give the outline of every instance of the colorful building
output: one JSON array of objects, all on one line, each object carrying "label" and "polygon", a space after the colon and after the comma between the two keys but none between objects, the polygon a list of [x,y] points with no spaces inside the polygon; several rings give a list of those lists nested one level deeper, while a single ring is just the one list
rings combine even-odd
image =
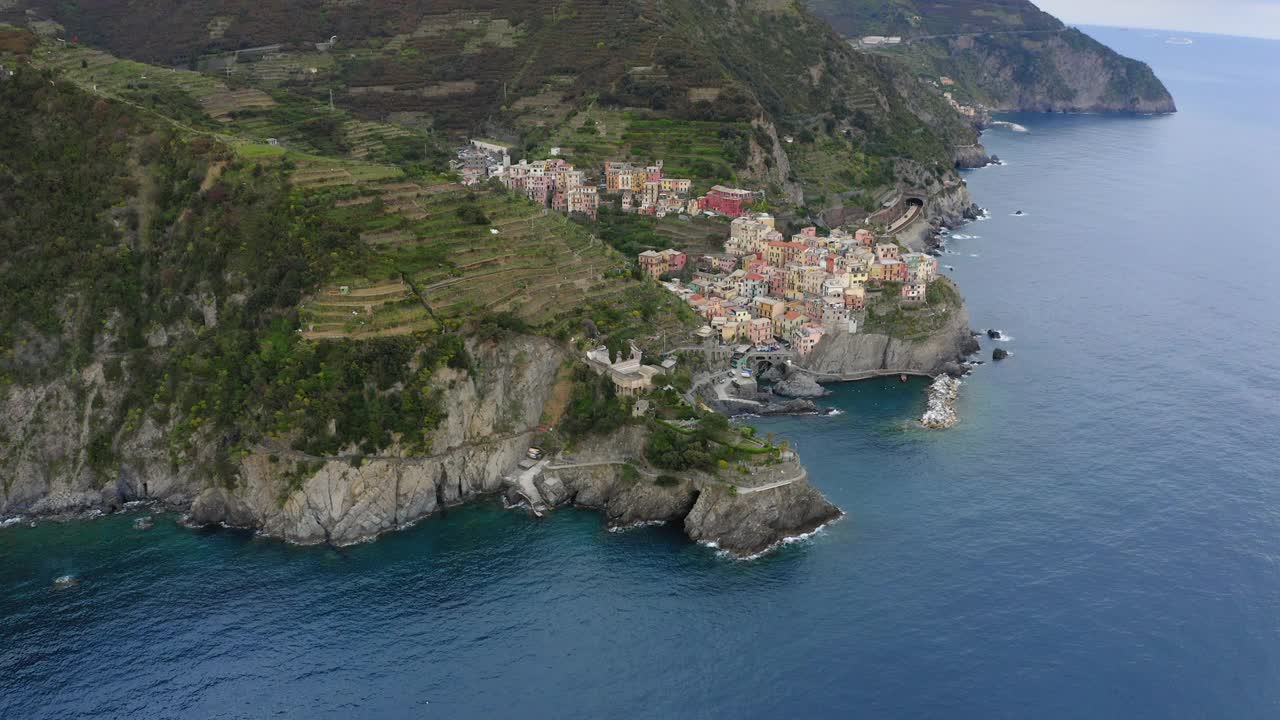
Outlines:
[{"label": "colorful building", "polygon": [[870,278],[871,282],[906,282],[908,278],[908,274],[906,264],[899,260],[888,259],[874,263],[871,267]]},{"label": "colorful building", "polygon": [[642,271],[651,278],[656,280],[669,271],[668,261],[665,255],[657,251],[651,250],[642,251],[638,256],[638,262]]},{"label": "colorful building", "polygon": [[936,257],[921,253],[905,253],[902,258],[907,265],[909,278],[914,282],[925,283],[931,282],[936,278],[938,262]]},{"label": "colorful building", "polygon": [[864,308],[866,295],[865,288],[862,284],[855,284],[845,288],[843,297],[845,306],[851,309],[858,310]]},{"label": "colorful building", "polygon": [[569,190],[566,194],[566,212],[572,214],[577,213],[589,216],[594,219],[598,216],[599,198],[597,188],[590,186],[581,186]]},{"label": "colorful building", "polygon": [[782,267],[797,262],[808,248],[802,243],[779,241],[769,241],[765,248],[765,257],[769,264],[776,267]]},{"label": "colorful building", "polygon": [[749,205],[755,200],[755,193],[748,190],[715,185],[701,201],[702,209],[731,217],[739,217],[748,213]]},{"label": "colorful building", "polygon": [[877,260],[882,262],[886,260],[901,260],[901,250],[896,244],[890,243],[880,243],[875,245],[874,249],[875,255]]},{"label": "colorful building", "polygon": [[690,179],[667,178],[661,178],[660,183],[660,191],[678,194],[687,194],[691,191],[692,183]]},{"label": "colorful building", "polygon": [[765,295],[768,291],[768,281],[766,277],[757,273],[746,273],[738,282],[738,291],[740,296],[747,298],[753,298],[760,295]]},{"label": "colorful building", "polygon": [[797,311],[792,310],[785,313],[782,318],[780,324],[780,335],[787,339],[795,339],[803,326],[811,320],[808,316]]},{"label": "colorful building", "polygon": [[821,326],[814,323],[808,323],[803,325],[794,343],[795,350],[801,357],[806,356],[813,351],[821,340],[824,334],[824,330]]},{"label": "colorful building", "polygon": [[748,326],[748,342],[755,345],[765,345],[771,343],[773,339],[773,322],[771,318],[767,317],[758,317],[752,319]]},{"label": "colorful building", "polygon": [[767,317],[771,319],[780,318],[786,309],[783,301],[775,297],[767,296],[758,296],[752,300],[752,311],[758,317]]},{"label": "colorful building", "polygon": [[676,249],[666,249],[660,252],[665,258],[669,273],[680,273],[684,268],[688,259],[684,252]]}]

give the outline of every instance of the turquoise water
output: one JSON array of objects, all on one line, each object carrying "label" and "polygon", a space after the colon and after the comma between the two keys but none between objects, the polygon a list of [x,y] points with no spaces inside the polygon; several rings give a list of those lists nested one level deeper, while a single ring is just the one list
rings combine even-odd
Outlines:
[{"label": "turquoise water", "polygon": [[[970,173],[973,194],[992,216],[961,229],[944,259],[967,296],[975,327],[1003,329],[1013,358],[978,368],[961,391],[961,425],[943,433],[910,429],[924,407],[921,383],[871,382],[841,387],[829,401],[843,415],[759,420],[760,429],[786,436],[801,450],[815,483],[849,514],[812,538],[750,563],[725,561],[666,527],[608,534],[593,512],[562,511],[538,521],[487,503],[456,510],[375,542],[341,550],[293,547],[227,531],[191,532],[164,518],[150,531],[135,531],[130,516],[0,531],[0,718],[577,717],[1273,718],[1280,704],[1280,479],[1277,475],[1280,262],[1271,210],[1280,194],[1275,118],[1280,117],[1280,43],[1199,36],[1192,46],[1171,46],[1144,33],[1107,30],[1099,39],[1153,63],[1183,110],[1171,118],[1017,117],[1030,133],[993,129],[985,140],[1009,165]],[[81,578],[79,586],[55,591],[52,580],[66,573]]]}]

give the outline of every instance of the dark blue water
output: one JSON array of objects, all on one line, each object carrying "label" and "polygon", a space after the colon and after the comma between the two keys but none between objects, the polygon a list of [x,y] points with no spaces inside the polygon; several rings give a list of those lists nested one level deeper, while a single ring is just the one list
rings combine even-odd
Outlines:
[{"label": "dark blue water", "polygon": [[[832,400],[845,415],[759,421],[801,448],[814,480],[849,516],[813,538],[751,563],[724,561],[667,528],[605,533],[596,514],[565,510],[539,522],[488,504],[464,508],[376,542],[342,550],[292,547],[229,532],[193,532],[164,521],[148,533],[132,530],[129,517],[0,531],[0,718],[515,717],[1275,718],[1280,715],[1280,474],[1276,469],[1280,406],[1279,248],[1274,243],[1279,182],[1280,43],[1198,36],[1193,46],[1172,46],[1140,32],[1096,31],[1102,40],[1152,62],[1183,110],[1172,118],[1019,117],[1029,134],[993,129],[986,142],[1010,164],[970,174],[971,187],[992,218],[962,229],[949,257],[978,327],[1003,328],[1012,359],[979,368],[962,390],[962,424],[938,434],[908,428],[924,406],[919,384],[871,383],[843,387]],[[70,572],[83,580],[75,589],[53,590],[52,580]]]}]

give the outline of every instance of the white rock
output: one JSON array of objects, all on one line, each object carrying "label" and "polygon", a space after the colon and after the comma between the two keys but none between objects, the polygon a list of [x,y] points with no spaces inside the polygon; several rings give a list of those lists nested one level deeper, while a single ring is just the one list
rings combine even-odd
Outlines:
[{"label": "white rock", "polygon": [[955,410],[955,402],[958,396],[961,381],[946,375],[942,375],[937,378],[929,388],[927,408],[920,421],[923,426],[927,428],[939,429],[948,428],[956,424],[958,417]]}]

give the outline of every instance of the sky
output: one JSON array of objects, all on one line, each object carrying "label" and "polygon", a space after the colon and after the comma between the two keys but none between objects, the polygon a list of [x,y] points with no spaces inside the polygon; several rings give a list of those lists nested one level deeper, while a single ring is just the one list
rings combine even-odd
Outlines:
[{"label": "sky", "polygon": [[1280,0],[1032,0],[1042,9],[1073,25],[1102,25],[1176,30],[1262,37],[1280,39]]}]

